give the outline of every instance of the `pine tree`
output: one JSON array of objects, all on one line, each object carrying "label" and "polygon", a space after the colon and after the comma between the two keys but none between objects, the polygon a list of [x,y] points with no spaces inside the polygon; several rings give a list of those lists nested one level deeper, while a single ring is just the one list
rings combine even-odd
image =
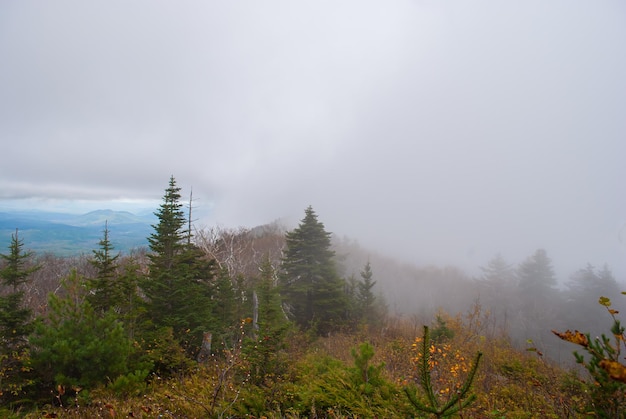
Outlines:
[{"label": "pine tree", "polygon": [[93,257],[89,263],[96,268],[96,276],[88,282],[91,292],[88,296],[89,301],[96,312],[103,313],[107,311],[118,303],[122,297],[117,280],[117,264],[120,254],[113,255],[114,248],[109,238],[108,222],[105,222],[105,227],[103,231],[103,237],[99,242],[99,250],[93,250]]},{"label": "pine tree", "polygon": [[257,290],[259,310],[258,313],[258,324],[262,334],[264,330],[269,330],[275,328],[281,328],[287,323],[287,319],[281,305],[281,299],[278,287],[276,285],[276,272],[269,258],[267,256],[260,266],[260,280],[256,286]]},{"label": "pine tree", "polygon": [[189,233],[184,229],[186,221],[180,200],[181,198],[180,192],[181,188],[177,186],[175,179],[171,175],[168,187],[163,198],[163,202],[155,214],[159,220],[158,224],[152,226],[155,231],[148,238],[149,246],[152,253],[149,256],[151,264],[151,277],[162,276],[168,281],[167,275],[177,262],[177,258],[182,252]]},{"label": "pine tree", "polygon": [[282,352],[286,345],[285,339],[290,327],[289,323],[282,309],[280,294],[275,282],[275,271],[268,256],[260,266],[260,278],[253,293],[253,302],[256,306],[253,323],[255,329],[251,340],[246,347],[246,357],[250,365],[250,379],[252,383],[260,385],[274,380],[286,370],[286,355]]},{"label": "pine tree", "polygon": [[120,253],[114,254],[114,248],[109,239],[108,221],[104,223],[103,238],[99,241],[99,250],[93,250],[93,256],[89,263],[96,268],[96,276],[86,281],[90,292],[85,297],[96,313],[103,316],[109,311],[113,311],[124,326],[129,338],[134,339],[140,318],[143,313],[142,300],[138,294],[138,289],[143,277],[139,266],[133,257],[122,259]]},{"label": "pine tree", "polygon": [[215,325],[212,315],[211,289],[214,275],[214,262],[208,259],[200,249],[191,242],[189,231],[185,229],[187,223],[180,201],[180,189],[177,185],[175,179],[171,177],[160,207],[155,214],[160,221],[153,227],[155,231],[148,239],[150,247],[150,272],[142,287],[149,300],[148,315],[157,327],[171,327],[176,338],[192,353],[200,345],[203,333]]},{"label": "pine tree", "polygon": [[0,273],[1,284],[6,291],[0,296],[0,399],[6,402],[18,397],[29,383],[27,363],[28,351],[27,338],[32,329],[31,310],[24,306],[24,293],[21,286],[28,282],[31,274],[38,270],[39,266],[29,266],[29,261],[33,253],[23,251],[23,241],[19,238],[17,228],[9,246],[9,255],[0,254],[4,263]]},{"label": "pine tree", "polygon": [[482,275],[476,280],[476,287],[480,294],[480,303],[493,314],[494,322],[499,322],[504,331],[508,328],[508,319],[515,304],[516,299],[514,296],[516,290],[515,273],[514,267],[504,259],[501,254],[496,254],[490,261],[489,259],[487,266],[481,267]]},{"label": "pine tree", "polygon": [[24,243],[19,237],[17,228],[9,246],[10,251],[8,255],[0,254],[0,256],[5,263],[3,268],[0,271],[0,277],[2,281],[2,286],[8,288],[8,292],[0,299],[1,308],[0,313],[0,332],[5,346],[11,347],[19,341],[23,340],[28,334],[30,329],[29,320],[31,314],[30,310],[23,307],[23,292],[19,287],[28,282],[30,275],[38,270],[38,266],[29,267],[28,263],[32,256],[32,252],[23,252]]},{"label": "pine tree", "polygon": [[346,315],[347,325],[352,329],[354,329],[362,319],[363,315],[363,311],[360,306],[358,292],[359,282],[353,273],[347,277],[345,277],[344,293],[346,300]]},{"label": "pine tree", "polygon": [[377,282],[373,280],[373,271],[372,273],[370,262],[368,261],[365,266],[363,271],[360,272],[361,280],[357,283],[358,291],[357,298],[359,310],[361,311],[362,320],[369,325],[374,325],[378,319],[378,314],[376,311],[376,297],[372,291]]},{"label": "pine tree", "polygon": [[568,310],[561,316],[566,319],[565,326],[568,328],[577,328],[580,330],[585,330],[594,336],[599,335],[604,331],[596,320],[604,315],[605,307],[596,303],[601,296],[607,297],[620,294],[620,289],[609,268],[605,265],[602,270],[597,270],[592,264],[588,264],[585,268],[579,270],[571,276],[570,280],[566,283],[567,289],[566,293],[567,301],[565,307]]},{"label": "pine tree", "polygon": [[228,341],[228,345],[238,324],[237,293],[232,280],[226,269],[221,269],[217,274],[211,287],[212,297],[212,318],[214,322],[212,326],[214,341],[221,342]]},{"label": "pine tree", "polygon": [[513,282],[514,272],[511,264],[507,263],[501,254],[496,254],[488,263],[486,267],[482,267],[480,268],[483,273],[480,278],[487,286],[500,290]]},{"label": "pine tree", "polygon": [[[526,339],[531,339],[543,348],[543,353],[550,354],[551,350],[559,350],[545,327],[546,321],[553,323],[558,319],[558,310],[560,306],[560,294],[556,288],[557,280],[553,270],[552,263],[545,250],[539,249],[520,264],[516,272],[518,284],[511,321],[511,329],[516,330]],[[562,324],[556,324],[559,329]]]},{"label": "pine tree", "polygon": [[49,294],[49,310],[48,317],[38,322],[35,332],[31,338],[33,349],[32,360],[33,366],[40,376],[43,384],[47,386],[57,385],[89,388],[111,381],[137,367],[129,363],[133,348],[121,323],[113,311],[109,310],[103,315],[97,314],[85,297],[86,289],[85,279],[74,270],[62,282],[63,296]]},{"label": "pine tree", "polygon": [[157,326],[169,326],[174,327],[178,333],[183,326],[176,327],[179,321],[174,319],[176,315],[175,310],[179,308],[181,290],[177,288],[179,276],[179,266],[180,256],[183,252],[184,248],[185,231],[183,229],[186,223],[180,200],[180,192],[181,188],[177,186],[173,175],[163,198],[163,202],[155,214],[159,220],[158,224],[152,226],[155,230],[148,239],[151,252],[148,256],[150,263],[149,275],[143,285],[145,293],[149,300],[149,316]]},{"label": "pine tree", "polygon": [[144,317],[144,311],[143,300],[138,294],[138,289],[144,278],[144,275],[141,270],[140,266],[133,257],[128,257],[121,265],[121,270],[116,280],[116,288],[118,299],[115,304],[115,310],[118,314],[119,318],[123,323],[130,339],[135,339],[135,333],[139,328],[140,323]]},{"label": "pine tree", "polygon": [[331,249],[330,233],[326,232],[323,223],[319,222],[313,209],[310,205],[305,211],[305,217],[297,228],[286,234],[286,246],[280,279],[282,295],[289,312],[298,326],[306,330],[313,329],[320,334],[325,334],[339,327],[345,320],[347,309],[347,303],[344,291],[344,282],[337,273],[333,259],[334,253]]},{"label": "pine tree", "polygon": [[551,261],[544,249],[538,249],[534,254],[521,263],[517,271],[518,280],[519,287],[525,292],[529,292],[535,294],[541,294],[547,291],[554,291],[557,284],[557,280],[555,276]]}]

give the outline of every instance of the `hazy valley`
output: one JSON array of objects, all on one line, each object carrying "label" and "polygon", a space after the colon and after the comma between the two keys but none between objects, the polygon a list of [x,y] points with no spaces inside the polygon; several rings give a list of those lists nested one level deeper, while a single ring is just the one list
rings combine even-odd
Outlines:
[{"label": "hazy valley", "polygon": [[137,215],[126,211],[98,210],[82,214],[39,211],[12,211],[0,212],[0,248],[6,249],[10,242],[11,235],[18,229],[28,248],[38,253],[49,252],[58,256],[74,256],[84,253],[88,253],[95,249],[107,222],[111,235],[112,243],[117,250],[127,252],[132,249],[147,246],[147,238],[152,230],[151,225],[156,220],[152,213]]}]

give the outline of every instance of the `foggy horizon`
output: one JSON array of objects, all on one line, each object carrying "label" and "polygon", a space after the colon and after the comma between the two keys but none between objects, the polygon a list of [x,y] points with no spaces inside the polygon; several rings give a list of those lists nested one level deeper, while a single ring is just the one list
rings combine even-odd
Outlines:
[{"label": "foggy horizon", "polygon": [[0,167],[0,209],[157,209],[170,175],[176,178],[185,202],[192,187],[198,226],[250,227],[285,218],[295,227],[310,204],[329,231],[379,252],[416,265],[454,265],[472,274],[498,253],[515,266],[539,248],[546,249],[561,282],[589,263],[600,268],[606,262],[619,282],[626,282],[626,118],[626,5],[616,0],[593,5],[582,1],[528,2],[513,5],[478,1],[445,3],[402,1],[390,4],[366,1],[291,3],[281,1],[229,3],[94,2],[63,1],[47,4],[25,1],[0,4],[0,51],[6,64],[0,70],[0,136],[3,140],[3,163]]}]

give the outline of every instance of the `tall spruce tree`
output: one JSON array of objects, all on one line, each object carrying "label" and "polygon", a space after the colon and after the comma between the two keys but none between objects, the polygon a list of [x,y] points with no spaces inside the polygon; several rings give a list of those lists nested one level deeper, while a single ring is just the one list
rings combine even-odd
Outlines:
[{"label": "tall spruce tree", "polygon": [[482,274],[476,279],[476,288],[479,293],[481,305],[493,314],[494,323],[498,323],[505,331],[508,325],[508,319],[518,299],[515,295],[516,290],[515,271],[512,264],[508,263],[501,254],[497,254],[484,266],[480,267]]},{"label": "tall spruce tree", "polygon": [[163,198],[163,203],[155,214],[160,221],[153,227],[155,231],[148,239],[151,252],[150,257],[150,272],[142,288],[149,300],[148,314],[157,327],[171,327],[176,338],[191,352],[200,345],[203,331],[215,326],[211,313],[213,305],[211,297],[212,280],[214,275],[214,263],[206,257],[202,251],[192,243],[189,237],[191,233],[186,228],[187,221],[180,200],[180,189],[172,175]]},{"label": "tall spruce tree", "polygon": [[180,199],[180,189],[172,175],[163,198],[163,201],[156,213],[159,223],[153,226],[154,232],[148,237],[149,247],[151,252],[148,256],[150,263],[150,273],[143,287],[145,293],[149,300],[148,314],[157,326],[174,326],[176,322],[172,320],[180,302],[177,288],[178,268],[180,257],[183,252],[186,233],[184,229],[186,222]]},{"label": "tall spruce tree", "polygon": [[589,264],[585,267],[574,273],[566,284],[567,289],[565,293],[567,300],[563,306],[564,312],[562,316],[565,320],[565,326],[568,328],[583,330],[589,333],[593,336],[600,336],[604,331],[598,320],[606,314],[606,307],[602,305],[598,304],[598,298],[603,297],[609,298],[620,294],[620,288],[607,265],[600,270]]},{"label": "tall spruce tree", "polygon": [[9,254],[0,254],[3,263],[0,272],[1,285],[4,289],[0,297],[0,401],[11,402],[21,396],[23,390],[29,383],[27,362],[28,354],[28,348],[27,337],[32,329],[31,310],[24,306],[24,293],[21,286],[29,281],[29,276],[40,268],[29,264],[33,252],[23,252],[24,243],[19,237],[17,228],[9,246]]},{"label": "tall spruce tree", "polygon": [[373,288],[377,282],[373,280],[373,272],[372,272],[369,260],[360,274],[361,278],[357,284],[358,293],[357,294],[357,300],[359,309],[361,316],[361,320],[368,325],[374,325],[379,320],[375,304],[376,302],[376,297],[373,292]]},{"label": "tall spruce tree", "polygon": [[171,176],[161,204],[159,208],[155,214],[159,220],[158,224],[152,226],[155,231],[148,237],[149,247],[152,252],[149,256],[151,264],[151,276],[154,278],[158,276],[163,276],[166,280],[170,270],[174,267],[178,260],[179,255],[183,252],[188,232],[185,228],[186,220],[182,206],[180,193],[181,188],[177,186],[176,181],[173,176]]},{"label": "tall spruce tree", "polygon": [[551,260],[544,249],[537,249],[534,254],[530,256],[520,264],[517,271],[518,283],[521,290],[528,293],[541,295],[546,292],[552,292],[556,290],[557,280],[554,273]]},{"label": "tall spruce tree", "polygon": [[120,254],[113,254],[114,248],[109,239],[109,235],[108,222],[105,222],[105,227],[103,231],[103,236],[99,243],[99,250],[92,250],[93,256],[89,263],[96,268],[96,277],[88,281],[88,285],[91,291],[87,298],[94,310],[98,313],[103,313],[118,304],[123,297],[117,278],[117,264]]},{"label": "tall spruce tree", "polygon": [[326,232],[323,223],[319,222],[316,214],[310,205],[305,211],[305,216],[297,228],[286,234],[286,245],[280,278],[280,284],[283,298],[289,313],[297,325],[306,330],[314,329],[318,334],[325,334],[342,325],[345,320],[347,309],[347,301],[344,291],[345,282],[337,273],[333,258],[335,253],[331,249],[330,233]]},{"label": "tall spruce tree", "polygon": [[544,354],[552,355],[551,351],[558,351],[558,342],[554,342],[552,336],[545,327],[547,321],[559,329],[563,320],[558,318],[558,312],[561,302],[561,295],[556,287],[557,281],[551,261],[544,249],[538,249],[519,265],[515,273],[518,281],[518,286],[516,291],[510,328],[524,334],[524,339],[532,339],[536,345],[541,345]]}]

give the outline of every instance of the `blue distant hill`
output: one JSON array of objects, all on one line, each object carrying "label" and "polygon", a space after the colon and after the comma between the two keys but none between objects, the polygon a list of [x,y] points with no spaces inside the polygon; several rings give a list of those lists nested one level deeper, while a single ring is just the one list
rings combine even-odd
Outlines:
[{"label": "blue distant hill", "polygon": [[24,241],[24,248],[39,253],[49,252],[61,256],[69,256],[89,253],[98,248],[98,243],[103,236],[105,222],[108,222],[109,238],[116,251],[127,252],[134,248],[144,247],[148,245],[147,238],[153,231],[151,225],[156,223],[155,215],[144,216],[136,215],[125,211],[97,210],[84,214],[74,214],[39,211],[14,211],[0,212],[0,253],[7,254],[12,234],[19,228],[19,235]]}]

